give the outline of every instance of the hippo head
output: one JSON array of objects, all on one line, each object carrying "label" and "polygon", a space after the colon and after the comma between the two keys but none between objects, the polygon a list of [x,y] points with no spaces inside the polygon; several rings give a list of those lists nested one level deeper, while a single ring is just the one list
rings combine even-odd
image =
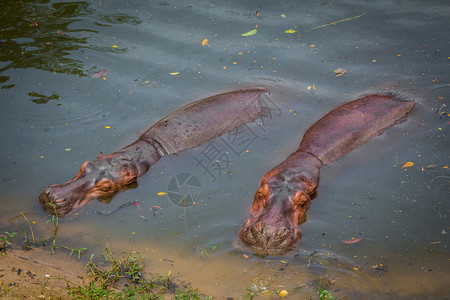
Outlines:
[{"label": "hippo head", "polygon": [[289,179],[284,176],[276,176],[271,178],[266,175],[261,182],[261,187],[257,190],[252,207],[252,217],[245,221],[240,231],[239,236],[241,242],[259,255],[280,255],[290,251],[297,245],[301,238],[302,232],[297,226],[306,221],[306,213],[310,206],[311,200],[309,194],[305,192],[305,187],[301,182]]},{"label": "hippo head", "polygon": [[69,213],[73,210],[82,206],[90,200],[94,198],[108,198],[125,189],[132,183],[136,182],[139,172],[138,167],[134,162],[129,159],[112,154],[105,156],[103,156],[101,152],[95,160],[83,163],[78,174],[71,180],[62,184],[51,185],[40,194],[39,201],[47,212],[62,217]]}]

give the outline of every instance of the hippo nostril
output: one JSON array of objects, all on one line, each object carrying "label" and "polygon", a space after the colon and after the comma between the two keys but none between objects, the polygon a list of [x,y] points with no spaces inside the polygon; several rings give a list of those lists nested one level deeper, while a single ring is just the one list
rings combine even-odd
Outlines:
[{"label": "hippo nostril", "polygon": [[261,222],[257,222],[255,225],[255,227],[259,233],[262,233],[263,231],[263,224]]},{"label": "hippo nostril", "polygon": [[279,230],[277,234],[280,236],[284,235],[285,231],[286,233],[286,228],[281,228],[283,229]]},{"label": "hippo nostril", "polygon": [[64,198],[60,197],[54,200],[55,205],[56,204],[61,204],[65,202],[66,200]]}]

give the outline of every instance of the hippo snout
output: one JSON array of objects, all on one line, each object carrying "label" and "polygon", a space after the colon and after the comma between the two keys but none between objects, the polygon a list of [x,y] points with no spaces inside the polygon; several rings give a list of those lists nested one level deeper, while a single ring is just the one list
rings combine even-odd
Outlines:
[{"label": "hippo snout", "polygon": [[63,217],[72,210],[73,203],[71,203],[64,197],[59,196],[51,186],[42,192],[39,196],[39,200],[42,205],[47,212],[51,214],[56,214],[60,217]]},{"label": "hippo snout", "polygon": [[281,225],[277,226],[259,221],[254,222],[252,219],[248,219],[241,228],[239,235],[241,241],[248,247],[254,251],[259,255],[265,256],[266,255],[281,255],[293,249],[300,240],[302,235],[300,228]]}]

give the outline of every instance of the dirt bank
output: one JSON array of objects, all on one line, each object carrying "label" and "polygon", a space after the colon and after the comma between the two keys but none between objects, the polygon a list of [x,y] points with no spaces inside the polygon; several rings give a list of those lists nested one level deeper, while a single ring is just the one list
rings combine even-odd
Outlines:
[{"label": "dirt bank", "polygon": [[85,285],[86,271],[81,263],[77,262],[76,257],[68,257],[60,258],[51,255],[48,250],[36,249],[27,251],[17,250],[12,250],[6,255],[0,256],[0,299],[67,299],[68,295],[67,284],[79,285]]}]

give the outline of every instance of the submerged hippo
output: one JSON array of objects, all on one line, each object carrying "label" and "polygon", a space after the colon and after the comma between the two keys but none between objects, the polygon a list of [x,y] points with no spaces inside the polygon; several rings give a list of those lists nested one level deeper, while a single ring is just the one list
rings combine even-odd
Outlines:
[{"label": "submerged hippo", "polygon": [[374,137],[381,134],[388,128],[396,124],[403,122],[414,107],[414,102],[401,100],[392,95],[386,95],[372,94],[340,106],[323,117],[306,132],[297,151],[293,153],[283,162],[263,176],[259,188],[256,193],[252,207],[252,217],[245,221],[239,233],[240,240],[248,247],[260,255],[276,255],[286,253],[298,244],[302,235],[298,225],[306,220],[306,213],[310,206],[311,202],[317,195],[317,190],[319,183],[319,171],[322,166],[335,160],[355,149]]},{"label": "submerged hippo", "polygon": [[61,217],[82,206],[92,199],[110,197],[130,186],[164,155],[177,153],[183,150],[196,147],[243,124],[253,121],[267,114],[264,97],[268,97],[268,90],[264,88],[253,88],[225,93],[194,102],[170,114],[155,124],[133,143],[118,151],[105,156],[101,152],[95,160],[83,163],[79,173],[71,180],[63,184],[51,185],[40,194],[39,200],[46,211]]},{"label": "submerged hippo", "polygon": [[[252,209],[253,217],[245,221],[239,233],[241,242],[260,255],[275,254],[282,254],[289,251],[297,245],[301,237],[301,232],[298,225],[306,220],[306,212],[315,197],[319,182],[319,171],[322,165],[326,164],[359,147],[372,138],[383,133],[387,128],[404,121],[414,106],[413,102],[398,99],[394,96],[373,94],[345,104],[332,111],[321,119],[306,132],[297,151],[289,156],[285,161],[267,173],[261,180],[261,186],[256,193]],[[267,113],[263,98],[268,96],[268,90],[260,87],[221,94],[194,102],[170,114],[155,124],[134,143],[118,151],[105,156],[101,154],[93,161],[84,163],[79,172],[71,181],[58,185],[52,185],[40,194],[39,200],[47,212],[63,216],[82,206],[92,199],[110,197],[130,186],[163,156],[196,147],[243,124],[254,121]]]}]

